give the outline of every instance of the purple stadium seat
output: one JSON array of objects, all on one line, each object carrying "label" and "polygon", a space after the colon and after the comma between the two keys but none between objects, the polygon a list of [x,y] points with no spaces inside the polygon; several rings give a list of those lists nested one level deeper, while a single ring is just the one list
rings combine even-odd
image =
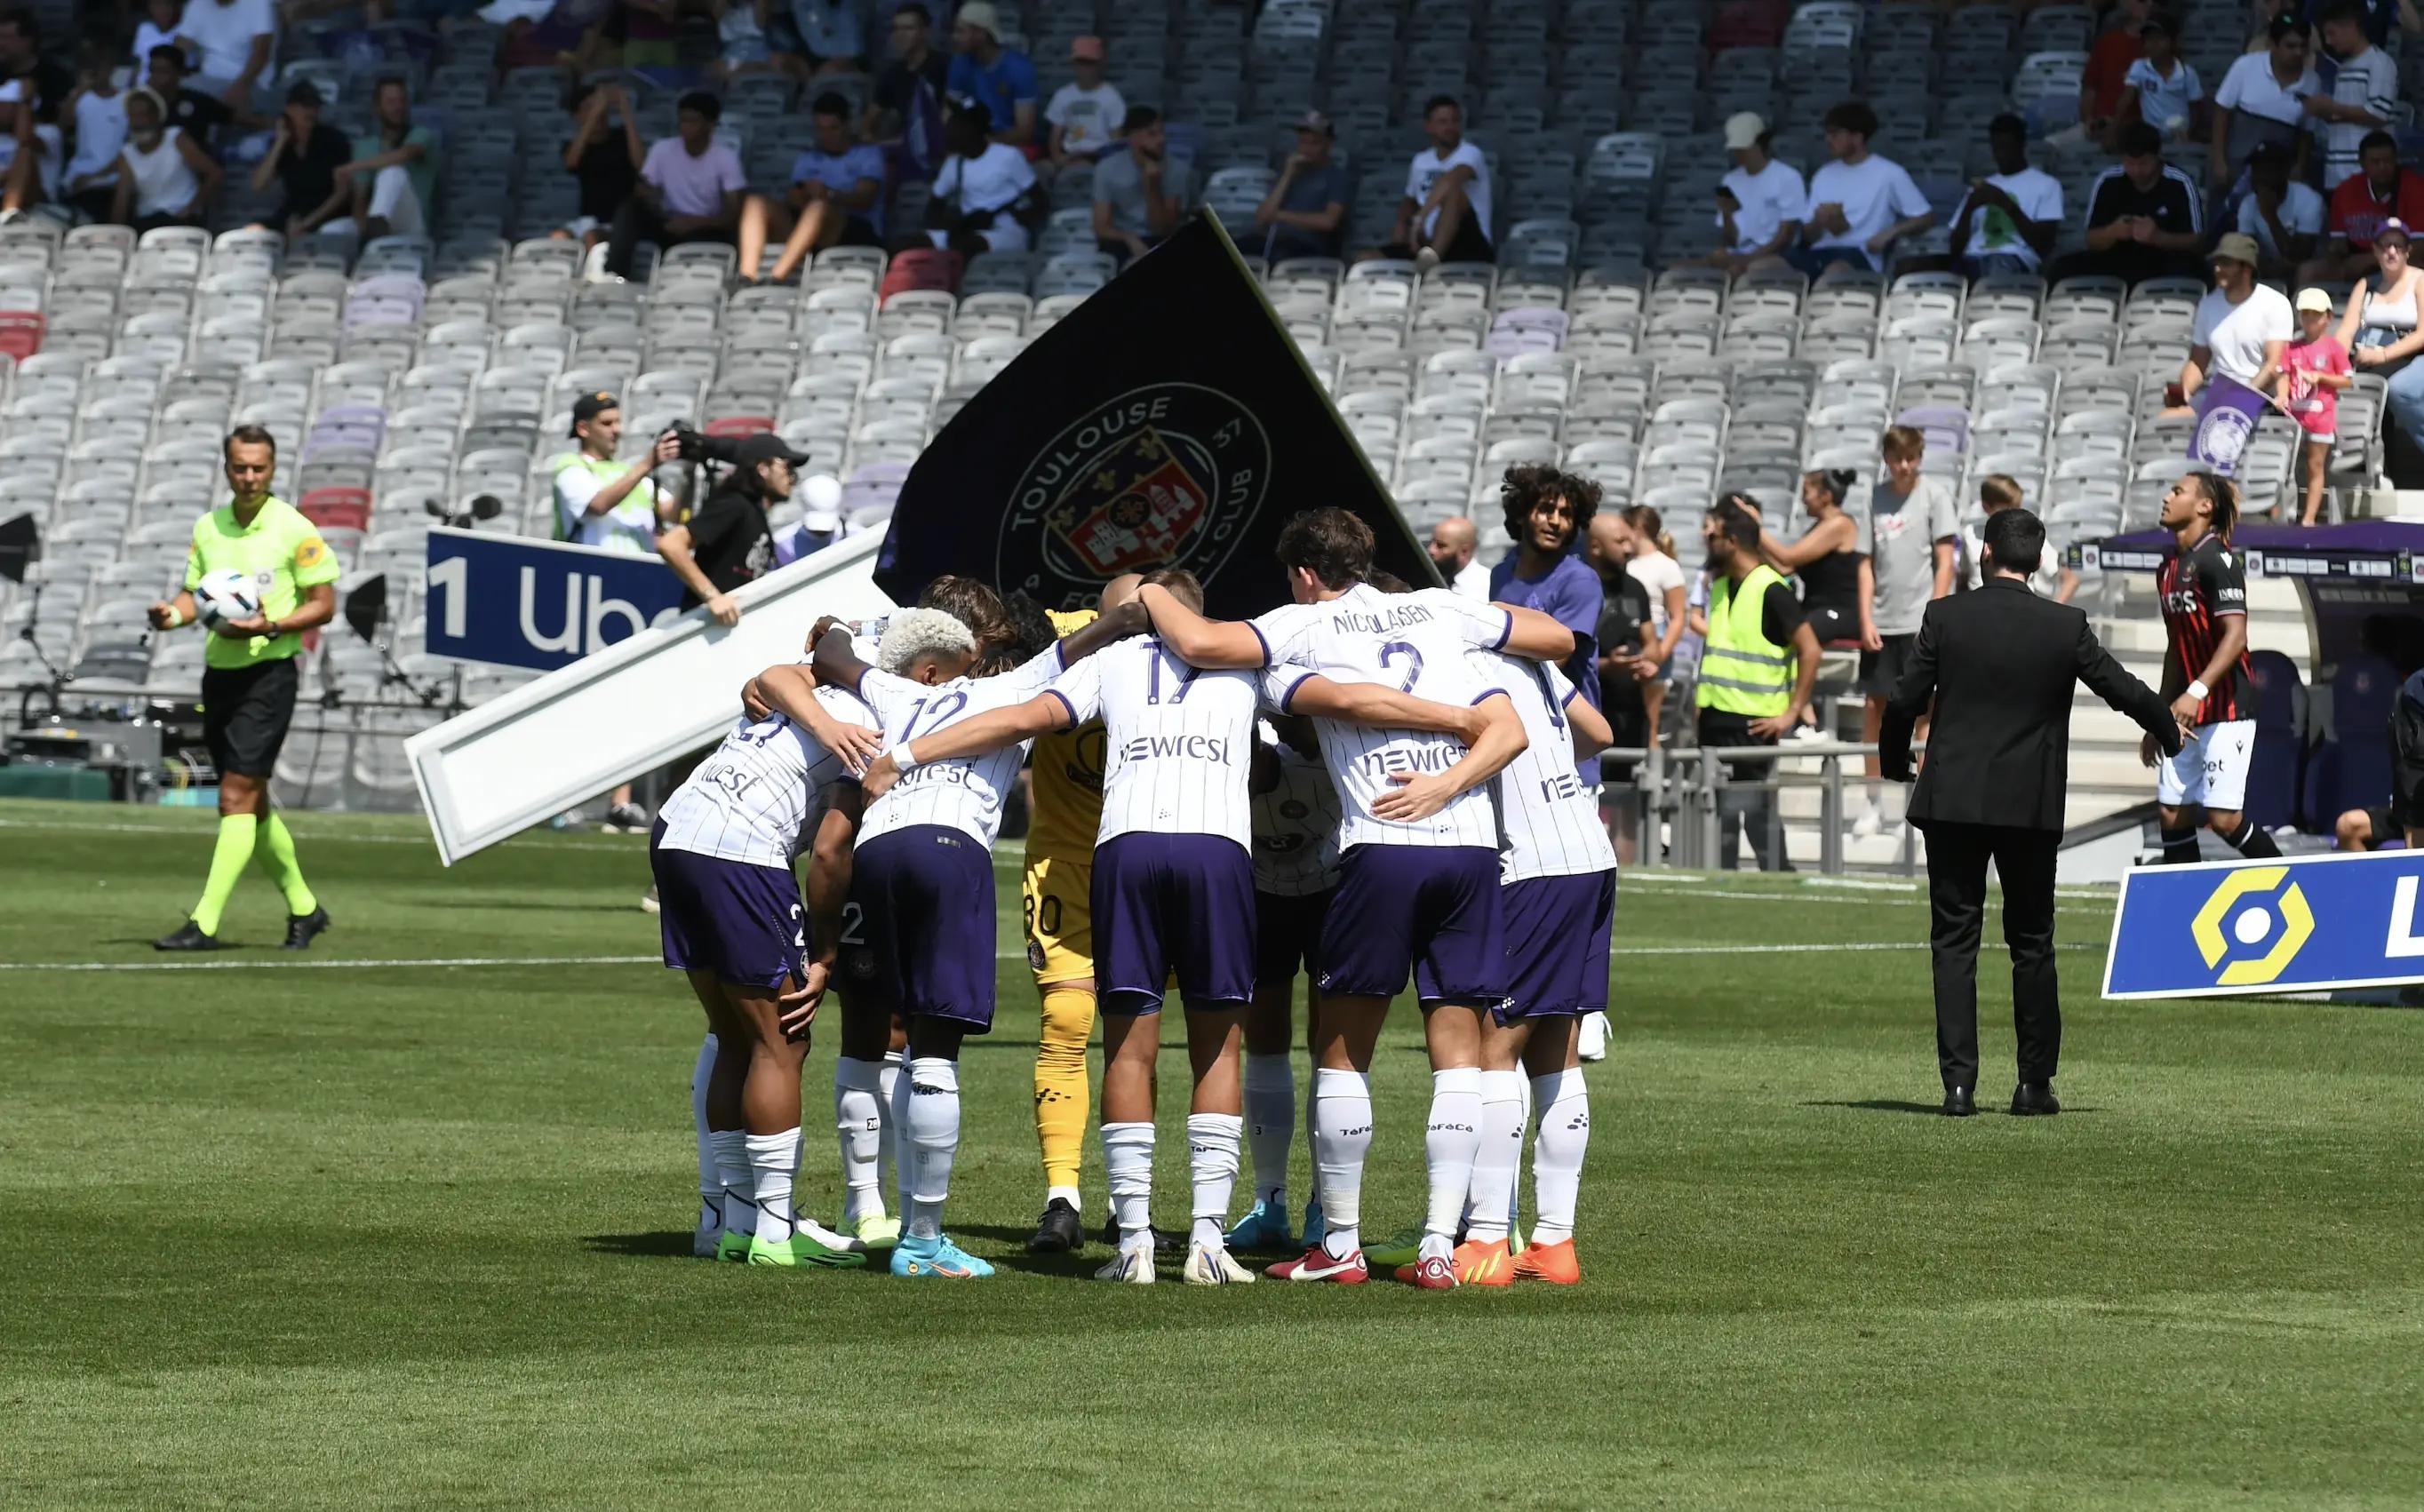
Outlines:
[{"label": "purple stadium seat", "polygon": [[[2295,723],[2296,693],[2301,682],[2293,661],[2281,652],[2266,650],[2251,653],[2253,709],[2257,725],[2244,811],[2260,825],[2269,828],[2297,821],[2306,755]],[[2317,822],[2327,827],[2335,815],[2305,816],[2310,829]]]}]

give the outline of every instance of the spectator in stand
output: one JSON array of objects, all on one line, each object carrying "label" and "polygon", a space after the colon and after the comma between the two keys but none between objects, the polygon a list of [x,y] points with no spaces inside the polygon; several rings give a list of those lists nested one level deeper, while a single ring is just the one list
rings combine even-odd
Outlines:
[{"label": "spectator in stand", "polygon": [[950,59],[933,49],[932,14],[923,4],[910,0],[892,14],[888,34],[893,58],[879,74],[861,129],[863,138],[890,150],[902,177],[931,180],[942,160],[942,103],[947,99]]},{"label": "spectator in stand", "polygon": [[1994,118],[1987,132],[1997,173],[1974,182],[1956,216],[1952,239],[1955,265],[1973,278],[2000,274],[2035,275],[2060,231],[2065,209],[2061,182],[2028,163],[2028,125],[2019,116],[2007,113]]},{"label": "spectator in stand", "polygon": [[2352,365],[2345,348],[2329,333],[2333,300],[2325,290],[2310,287],[2301,291],[2293,306],[2300,333],[2285,351],[2278,398],[2301,427],[2305,494],[2301,524],[2310,527],[2320,522],[2328,457],[2336,441],[2338,392],[2352,386]]},{"label": "spectator in stand", "polygon": [[1092,184],[1092,231],[1100,249],[1124,263],[1155,247],[1175,231],[1193,194],[1189,168],[1166,162],[1166,131],[1158,112],[1148,105],[1130,106],[1121,126],[1126,151],[1105,158],[1097,167]]},{"label": "spectator in stand", "polygon": [[1443,263],[1493,263],[1492,188],[1486,159],[1478,147],[1463,139],[1461,105],[1455,98],[1440,94],[1425,103],[1424,125],[1431,145],[1411,157],[1406,188],[1389,244],[1380,250],[1383,257],[1413,260],[1425,270]]},{"label": "spectator in stand", "polygon": [[776,56],[798,60],[794,68],[785,70],[804,78],[829,73],[860,72],[868,54],[866,37],[869,15],[865,0],[789,0],[787,9],[772,11],[764,23],[770,44]]},{"label": "spectator in stand", "polygon": [[147,88],[130,91],[127,101],[128,137],[117,163],[111,220],[143,232],[164,226],[199,226],[221,180],[219,164],[181,130],[167,123],[167,108],[158,95]]},{"label": "spectator in stand", "polygon": [[1848,100],[1829,109],[1823,119],[1831,160],[1811,176],[1801,232],[1802,244],[1787,255],[1790,263],[1814,279],[1840,263],[1863,271],[1884,271],[1896,241],[1932,227],[1937,217],[1928,201],[1901,165],[1870,151],[1869,142],[1879,123],[1866,103]]},{"label": "spectator in stand", "polygon": [[2424,223],[2424,177],[2401,165],[2395,137],[2385,130],[2369,133],[2359,148],[2360,171],[2340,183],[2329,197],[2327,223],[2330,240],[2319,265],[2303,271],[2300,281],[2340,282],[2363,278],[2375,269],[2374,240],[2383,225],[2393,220],[2408,226]]},{"label": "spectator in stand", "polygon": [[187,45],[181,42],[184,0],[146,0],[146,18],[136,25],[127,60],[138,73],[148,67],[151,53],[157,46],[165,44]]},{"label": "spectator in stand", "polygon": [[1806,184],[1798,170],[1770,155],[1772,134],[1762,118],[1749,111],[1730,115],[1724,126],[1724,141],[1733,166],[1722,178],[1715,191],[1719,247],[1702,261],[1737,278],[1761,261],[1786,257],[1799,237],[1808,197]]},{"label": "spectator in stand", "polygon": [[2398,61],[2369,40],[2365,30],[2366,11],[2360,0],[2334,0],[2323,8],[2320,31],[2323,47],[2338,62],[2328,91],[2306,95],[2302,102],[2306,116],[2322,124],[2324,184],[2335,186],[2359,172],[2361,143],[2372,133],[2390,125],[2399,108]]},{"label": "spectator in stand", "polygon": [[2265,53],[2245,55],[2232,64],[2214,98],[2216,109],[2209,135],[2211,181],[2216,191],[2233,191],[2249,157],[2261,145],[2272,143],[2292,153],[2292,177],[2304,177],[2309,136],[2304,126],[2308,117],[2304,102],[2322,88],[2309,58],[2309,35],[2304,21],[2286,15],[2274,19],[2268,30],[2270,44]]},{"label": "spectator in stand", "polygon": [[354,158],[354,145],[340,129],[321,123],[322,96],[310,80],[299,80],[289,87],[271,147],[251,173],[251,186],[255,192],[265,191],[273,181],[281,186],[281,201],[273,221],[289,238],[314,232],[346,202],[337,192],[338,174]]},{"label": "spectator in stand", "polygon": [[2126,92],[2122,109],[2109,124],[2103,142],[2108,151],[2118,152],[2126,125],[2134,119],[2156,128],[2166,141],[2204,139],[2208,129],[2205,89],[2197,71],[2178,56],[2177,23],[2166,15],[2148,16],[2140,32],[2144,55],[2130,65],[2124,81]]},{"label": "spectator in stand", "polygon": [[[2016,479],[2001,473],[1985,475],[1977,481],[1981,513],[1963,526],[1963,558],[1959,585],[1964,590],[1983,585],[1988,570],[1985,565],[1984,527],[1985,519],[2004,511],[2024,507],[2024,490]],[[2081,581],[2077,571],[2060,565],[2058,549],[2049,541],[2038,570],[2029,575],[2030,586],[2041,597],[2062,604],[2071,602]]]},{"label": "spectator in stand", "polygon": [[1805,472],[1800,484],[1800,500],[1812,523],[1798,539],[1788,544],[1763,527],[1758,544],[1762,557],[1780,572],[1799,578],[1804,614],[1822,645],[1864,645],[1874,638],[1869,595],[1862,592],[1859,525],[1844,507],[1858,477],[1852,469]]},{"label": "spectator in stand", "polygon": [[627,92],[618,85],[582,85],[570,95],[567,104],[574,117],[573,133],[562,151],[561,161],[580,184],[576,217],[554,235],[582,241],[584,252],[604,239],[616,215],[636,190],[646,152]]},{"label": "spectator in stand", "polygon": [[705,0],[709,15],[716,22],[720,53],[704,70],[708,83],[719,89],[728,87],[732,80],[756,74],[781,74],[796,83],[809,77],[810,68],[804,56],[792,52],[777,52],[767,29],[775,22],[772,0]]},{"label": "spectator in stand", "polygon": [[2259,278],[2288,279],[2305,269],[2319,246],[2326,214],[2322,197],[2309,185],[2290,179],[2288,154],[2268,144],[2251,157],[2248,167],[2250,192],[2240,203],[2235,229],[2255,240],[2260,254]]},{"label": "spectator in stand", "polygon": [[2130,73],[2144,53],[2144,28],[2149,18],[2149,0],[2123,0],[2112,10],[2113,23],[2096,38],[2082,73],[2079,110],[2080,123],[2075,135],[2084,141],[2109,145],[2122,121]]},{"label": "spectator in stand", "polygon": [[[1647,748],[1650,724],[1644,673],[1654,671],[1651,598],[1642,582],[1629,572],[1629,562],[1637,543],[1631,528],[1618,512],[1594,516],[1587,533],[1585,558],[1601,581],[1604,604],[1593,635],[1600,649],[1597,666],[1604,699],[1603,711],[1612,730],[1612,748]],[[1640,804],[1619,793],[1613,806],[1612,835],[1619,866],[1637,856]],[[1604,783],[1625,788],[1635,784],[1635,762],[1602,758],[1592,773]]]},{"label": "spectator in stand", "polygon": [[2117,276],[2132,285],[2157,277],[2195,277],[2200,270],[2195,257],[2203,240],[2203,194],[2191,174],[2163,161],[2161,136],[2155,126],[2142,121],[2126,126],[2121,135],[2122,163],[2098,173],[2090,189],[2084,251],[2062,259],[2051,273],[2052,280],[2081,274]]},{"label": "spectator in stand", "polygon": [[1022,215],[1031,208],[1037,182],[1029,161],[1015,146],[992,138],[990,115],[982,104],[967,103],[954,109],[944,124],[944,136],[950,152],[936,176],[929,210],[929,236],[936,247],[949,247],[970,258],[987,250],[1025,251],[1031,241]]},{"label": "spectator in stand", "polygon": [[[2260,55],[2268,52],[2272,44],[2272,27],[2273,23],[2286,17],[2293,19],[2303,17],[2306,8],[2302,0],[2255,0],[2255,27],[2242,49],[2244,55]],[[2308,24],[2310,31],[2314,22],[2309,17]]]},{"label": "spectator in stand", "polygon": [[[2424,13],[2420,13],[2415,0],[2357,0],[2363,15],[2361,24],[2368,39],[2375,46],[2386,48],[2395,28],[2411,34],[2424,33]],[[2328,5],[2328,0],[2306,0],[2304,10],[2310,22],[2320,23],[2320,13]]]},{"label": "spectator in stand", "polygon": [[747,181],[733,148],[714,140],[721,103],[713,94],[697,91],[681,95],[677,105],[677,135],[653,143],[645,156],[634,194],[618,211],[612,225],[606,271],[629,279],[639,242],[650,239],[665,248],[697,242],[732,246]]},{"label": "spectator in stand", "polygon": [[1435,523],[1427,544],[1428,556],[1449,587],[1461,596],[1483,601],[1490,599],[1490,569],[1477,561],[1477,529],[1472,520],[1459,515]]},{"label": "spectator in stand", "polygon": [[197,88],[216,97],[231,113],[248,113],[253,90],[268,68],[278,28],[278,15],[270,0],[187,0],[176,34],[196,50],[199,58],[195,69]]},{"label": "spectator in stand", "polygon": [[155,47],[149,57],[148,86],[168,105],[168,123],[207,150],[212,148],[222,127],[239,117],[217,95],[188,86],[184,51],[172,43]]},{"label": "spectator in stand", "polygon": [[1348,174],[1334,160],[1335,127],[1320,111],[1308,111],[1296,122],[1297,144],[1269,192],[1255,212],[1255,225],[1266,231],[1264,256],[1269,265],[1295,257],[1337,258],[1342,252],[1346,221],[1352,192]]},{"label": "spectator in stand", "polygon": [[1581,551],[1603,495],[1599,483],[1543,465],[1519,465],[1507,469],[1500,488],[1506,531],[1516,548],[1491,568],[1491,601],[1537,609],[1573,631],[1577,644],[1562,669],[1593,708],[1602,708],[1595,636],[1603,603],[1603,590]]},{"label": "spectator in stand", "polygon": [[767,279],[779,283],[791,278],[813,251],[835,246],[883,247],[882,206],[885,169],[880,149],[853,140],[848,100],[837,93],[820,94],[814,104],[815,145],[796,158],[790,169],[790,188],[782,203],[756,194],[744,199],[739,224],[739,274],[743,282],[756,282],[769,233],[785,236],[781,253]]},{"label": "spectator in stand", "polygon": [[2424,329],[2419,329],[2418,310],[2424,303],[2424,273],[2410,263],[2410,237],[2404,223],[2393,218],[2377,227],[2373,243],[2377,269],[2369,284],[2360,281],[2348,301],[2337,336],[2355,369],[2386,378],[2386,408],[2395,426],[2424,454],[2424,366],[2414,359],[2424,348]]},{"label": "spectator in stand", "polygon": [[[1922,474],[1925,437],[1916,428],[1896,424],[1886,431],[1880,447],[1887,475],[1873,486],[1867,516],[1860,521],[1856,569],[1868,613],[1862,617],[1860,676],[1864,698],[1862,740],[1876,742],[1886,705],[1907,668],[1927,603],[1953,591],[1960,529],[1954,493],[1942,479]],[[1851,827],[1855,837],[1872,837],[1883,829],[1881,772],[1874,756],[1866,762],[1866,806]]]},{"label": "spectator in stand", "polygon": [[76,87],[74,74],[40,55],[39,24],[31,10],[23,7],[0,12],[0,208],[17,212],[57,196],[66,146],[59,124],[61,111]]},{"label": "spectator in stand", "polygon": [[1059,87],[1043,113],[1049,128],[1048,153],[1055,166],[1098,159],[1115,144],[1114,123],[1124,120],[1127,108],[1122,94],[1105,79],[1106,48],[1101,37],[1082,36],[1072,40],[1070,60],[1075,81]]},{"label": "spectator in stand", "polygon": [[949,68],[948,93],[955,100],[983,103],[995,126],[992,138],[1022,150],[1030,159],[1042,154],[1038,124],[1040,87],[1033,65],[1026,54],[1003,47],[1001,24],[991,0],[968,0],[958,8],[954,23],[954,55]]},{"label": "spectator in stand", "polygon": [[620,30],[619,50],[614,56],[618,66],[638,72],[676,69],[679,64],[678,42],[684,8],[683,0],[615,0],[601,33],[610,39],[618,25]]},{"label": "spectator in stand", "polygon": [[1637,503],[1621,512],[1629,533],[1627,571],[1642,585],[1650,602],[1652,641],[1634,672],[1644,697],[1646,716],[1646,745],[1657,745],[1667,684],[1666,671],[1687,627],[1687,591],[1684,575],[1673,553],[1674,543],[1656,509]]},{"label": "spectator in stand", "polygon": [[68,114],[73,125],[73,149],[64,169],[60,199],[81,219],[90,222],[105,220],[114,205],[115,166],[127,137],[126,95],[115,83],[117,50],[111,37],[88,35],[81,44],[79,85],[70,101]]},{"label": "spectator in stand", "polygon": [[2296,326],[2289,302],[2283,294],[2256,280],[2257,248],[2251,237],[2232,232],[2220,238],[2209,259],[2215,287],[2198,302],[2193,325],[2193,344],[2177,384],[2183,403],[2191,402],[2201,389],[2216,378],[2226,378],[2269,394]]},{"label": "spectator in stand", "polygon": [[353,159],[335,170],[336,215],[322,227],[326,234],[356,233],[364,244],[389,234],[419,235],[429,226],[437,171],[438,138],[433,130],[413,123],[407,88],[402,77],[391,75],[378,79],[373,92],[373,130],[355,139]]}]

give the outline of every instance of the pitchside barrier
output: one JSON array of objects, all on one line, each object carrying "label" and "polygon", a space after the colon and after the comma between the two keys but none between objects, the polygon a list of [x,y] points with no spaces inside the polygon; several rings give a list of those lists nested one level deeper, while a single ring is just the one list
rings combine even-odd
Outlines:
[{"label": "pitchside barrier", "polygon": [[2109,949],[2102,996],[2114,999],[2312,992],[2424,983],[2424,921],[2418,914],[2419,881],[2424,881],[2424,852],[2392,851],[2136,868],[2125,878]]},{"label": "pitchside barrier", "polygon": [[806,636],[819,616],[870,617],[897,607],[873,582],[872,568],[883,536],[867,532],[744,585],[732,596],[744,611],[737,627],[724,628],[698,608],[667,624],[651,626],[412,738],[405,747],[442,862],[450,864],[713,741],[739,717],[741,686],[766,666],[801,660]]}]

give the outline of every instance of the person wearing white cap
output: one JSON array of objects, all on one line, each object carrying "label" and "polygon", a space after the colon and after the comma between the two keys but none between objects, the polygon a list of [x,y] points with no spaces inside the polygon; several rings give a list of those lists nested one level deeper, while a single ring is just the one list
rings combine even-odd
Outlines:
[{"label": "person wearing white cap", "polygon": [[1025,53],[1004,47],[1001,22],[990,0],[968,0],[958,8],[953,29],[955,55],[950,63],[947,88],[950,97],[984,103],[997,126],[992,138],[1023,150],[1040,150],[1037,131],[1040,88],[1033,63]]},{"label": "person wearing white cap", "polygon": [[1715,224],[1720,231],[1718,248],[1702,261],[1738,277],[1762,259],[1780,258],[1797,238],[1807,198],[1806,184],[1797,169],[1770,156],[1771,132],[1762,118],[1752,111],[1731,115],[1724,124],[1724,144],[1734,165],[1717,186]]},{"label": "person wearing white cap", "polygon": [[2331,295],[2320,287],[2307,287],[2300,292],[2293,305],[2300,336],[2286,349],[2279,399],[2301,428],[2305,493],[2300,523],[2311,527],[2320,521],[2328,456],[2336,438],[2336,415],[2339,392],[2352,387],[2352,365],[2347,351],[2330,332],[2333,306]]}]

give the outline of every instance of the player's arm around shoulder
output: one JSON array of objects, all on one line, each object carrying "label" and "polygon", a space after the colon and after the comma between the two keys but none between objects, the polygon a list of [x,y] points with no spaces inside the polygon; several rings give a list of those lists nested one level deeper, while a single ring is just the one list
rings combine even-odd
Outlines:
[{"label": "player's arm around shoulder", "polygon": [[1140,599],[1130,599],[1112,609],[1097,613],[1092,620],[1069,631],[1058,643],[1061,666],[1068,667],[1118,641],[1144,633],[1152,629],[1152,623]]},{"label": "player's arm around shoulder", "polygon": [[1575,632],[1551,615],[1536,609],[1504,604],[1494,606],[1507,613],[1508,621],[1506,640],[1498,650],[1532,661],[1561,661],[1572,656],[1577,643]]},{"label": "player's arm around shoulder", "polygon": [[1204,670],[1248,670],[1265,667],[1271,661],[1261,634],[1250,623],[1210,620],[1188,607],[1160,584],[1148,584],[1141,588],[1135,602],[1146,613],[1152,630],[1172,652],[1189,664]]},{"label": "player's arm around shoulder", "polygon": [[1470,746],[1481,738],[1490,718],[1480,708],[1459,708],[1409,695],[1380,684],[1365,682],[1340,682],[1309,671],[1297,677],[1285,691],[1282,712],[1335,719],[1367,725],[1418,730],[1451,735]]},{"label": "player's arm around shoulder", "polygon": [[1510,698],[1501,690],[1491,690],[1474,706],[1485,718],[1484,727],[1463,756],[1445,772],[1432,775],[1394,774],[1391,780],[1399,787],[1373,802],[1374,816],[1393,822],[1412,822],[1434,816],[1460,794],[1494,777],[1528,747],[1528,739]]},{"label": "player's arm around shoulder", "polygon": [[869,764],[861,783],[867,800],[875,800],[915,768],[935,762],[984,756],[1046,733],[1073,728],[1080,722],[1069,697],[1057,689],[1048,689],[1021,703],[970,717],[939,730],[895,745]]}]

